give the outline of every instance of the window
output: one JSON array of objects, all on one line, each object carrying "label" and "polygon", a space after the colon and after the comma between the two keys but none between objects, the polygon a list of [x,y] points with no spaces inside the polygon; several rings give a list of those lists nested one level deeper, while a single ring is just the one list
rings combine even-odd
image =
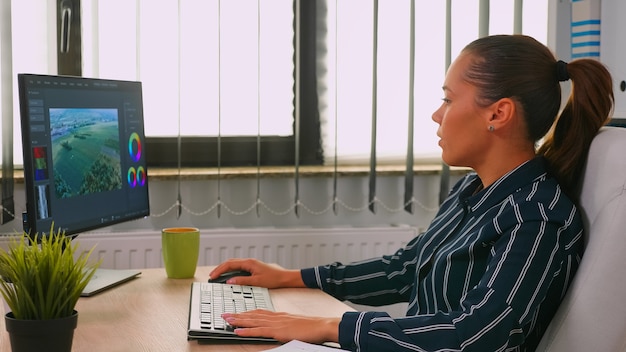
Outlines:
[{"label": "window", "polygon": [[[292,0],[266,1],[162,1],[157,4],[151,1],[138,1],[128,9],[127,1],[96,2],[97,6],[83,6],[83,13],[92,13],[84,19],[84,28],[92,28],[92,40],[85,40],[85,52],[93,55],[85,61],[86,75],[135,79],[143,81],[146,122],[146,134],[153,137],[148,142],[153,165],[173,166],[177,164],[178,132],[181,136],[181,156],[183,165],[189,166],[274,164],[293,164],[294,154],[293,101],[293,58],[294,24]],[[121,18],[119,9],[123,6],[127,8]]]},{"label": "window", "polygon": [[[300,162],[304,164],[322,162],[361,163],[369,158],[371,141],[373,49],[373,0],[328,0],[306,1],[280,0],[134,0],[81,0],[82,75],[86,76],[143,81],[144,101],[150,155],[160,160],[170,158],[167,165],[176,166],[180,130],[182,163],[189,166],[242,165],[293,163],[295,156],[294,114],[300,117]],[[445,68],[445,2],[417,2],[416,20],[415,89],[413,97],[408,96],[410,0],[379,1],[377,68],[376,149],[380,163],[403,161],[407,146],[408,100],[414,99],[414,154],[417,159],[439,160],[434,124],[429,117],[439,104]],[[56,73],[57,69],[55,27],[57,9],[50,0],[12,1],[13,72]],[[478,36],[479,1],[452,1],[452,59],[463,46]],[[546,43],[548,4],[541,0],[526,0],[524,6],[523,31]],[[490,33],[512,33],[514,0],[490,1]],[[21,153],[18,102],[14,100],[15,164],[21,164]],[[296,87],[303,94],[296,114],[294,105]],[[301,38],[299,52],[294,46],[296,34]],[[298,19],[302,31],[298,34],[293,30]],[[301,64],[297,72],[293,57],[298,57]],[[301,78],[300,85],[295,87],[295,74]],[[296,5],[302,6],[300,13],[295,13]]]},{"label": "window", "polygon": [[[369,159],[372,109],[372,57],[373,1],[354,0],[332,1],[328,0],[328,73],[326,80],[328,103],[326,110],[322,114],[324,151],[331,151],[338,148],[337,155],[341,163],[360,162]],[[379,1],[377,65],[378,69],[376,142],[378,162],[404,162],[408,140],[409,90],[410,1]],[[415,158],[421,160],[441,160],[436,134],[437,125],[431,120],[431,116],[441,103],[441,87],[445,75],[446,49],[446,1],[416,2],[415,35],[415,67],[414,112],[415,126],[413,136]],[[463,1],[451,1],[452,42],[451,47],[451,59],[455,58],[464,46],[479,36],[479,7],[484,1]],[[523,32],[547,43],[547,2],[539,0],[526,0],[523,9]],[[513,30],[514,0],[503,1],[490,1],[489,32],[511,34]],[[326,161],[332,159],[332,155],[325,153]]]}]

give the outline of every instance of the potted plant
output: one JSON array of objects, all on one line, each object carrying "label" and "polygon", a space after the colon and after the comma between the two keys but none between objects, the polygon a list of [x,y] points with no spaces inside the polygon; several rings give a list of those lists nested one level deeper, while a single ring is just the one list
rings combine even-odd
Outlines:
[{"label": "potted plant", "polygon": [[50,234],[43,236],[23,234],[10,243],[8,250],[0,249],[0,292],[10,310],[5,316],[6,329],[9,333],[12,351],[71,351],[74,330],[77,325],[78,314],[75,307],[82,291],[94,274],[100,262],[89,263],[88,259],[93,250],[77,254],[78,245],[61,230],[56,231],[51,227]]}]

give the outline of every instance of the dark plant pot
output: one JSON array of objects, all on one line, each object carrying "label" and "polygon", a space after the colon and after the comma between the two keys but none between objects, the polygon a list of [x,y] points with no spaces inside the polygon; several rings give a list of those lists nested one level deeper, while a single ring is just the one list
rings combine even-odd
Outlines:
[{"label": "dark plant pot", "polygon": [[44,320],[27,320],[15,319],[10,311],[5,316],[5,325],[10,337],[11,349],[14,352],[29,352],[34,351],[61,352],[71,352],[74,331],[77,325],[78,316],[78,312],[75,310],[73,315],[64,318]]}]

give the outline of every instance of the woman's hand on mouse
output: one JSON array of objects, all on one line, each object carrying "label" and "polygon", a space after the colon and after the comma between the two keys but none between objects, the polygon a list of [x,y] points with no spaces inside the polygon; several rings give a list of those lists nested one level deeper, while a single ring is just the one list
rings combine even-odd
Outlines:
[{"label": "woman's hand on mouse", "polygon": [[227,283],[232,284],[256,286],[271,288],[292,287],[306,287],[301,277],[300,270],[288,270],[276,265],[271,265],[255,259],[250,258],[244,259],[237,258],[230,259],[218,265],[214,269],[209,275],[211,279],[215,279],[224,273],[237,270],[241,270],[249,272],[251,276],[239,276],[229,279]]}]

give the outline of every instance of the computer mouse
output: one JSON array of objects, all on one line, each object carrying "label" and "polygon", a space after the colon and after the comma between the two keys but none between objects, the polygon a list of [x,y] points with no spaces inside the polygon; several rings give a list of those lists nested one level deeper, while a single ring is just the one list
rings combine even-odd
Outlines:
[{"label": "computer mouse", "polygon": [[242,270],[234,270],[236,271],[232,271],[226,272],[214,279],[209,278],[208,282],[219,283],[224,283],[229,279],[238,276],[250,276],[251,274],[250,272]]}]

